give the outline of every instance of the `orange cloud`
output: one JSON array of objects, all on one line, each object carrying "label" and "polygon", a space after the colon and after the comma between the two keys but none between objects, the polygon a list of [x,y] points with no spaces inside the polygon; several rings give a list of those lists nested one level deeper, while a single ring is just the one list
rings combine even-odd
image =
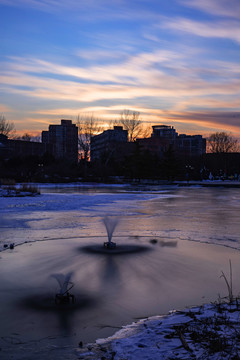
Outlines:
[{"label": "orange cloud", "polygon": [[0,113],[4,113],[4,114],[12,111],[13,110],[9,107],[3,104],[0,104]]},{"label": "orange cloud", "polygon": [[[140,111],[145,122],[180,122],[189,125],[191,120],[197,129],[201,129],[205,126],[211,129],[220,126],[231,127],[237,131],[239,125],[234,122],[234,117],[227,118],[227,114],[232,114],[239,111],[240,105],[238,97],[240,82],[239,78],[240,66],[235,62],[212,61],[207,70],[198,66],[189,67],[187,60],[188,54],[180,55],[171,51],[157,51],[153,53],[142,53],[135,56],[129,56],[122,63],[98,66],[90,66],[86,68],[65,66],[37,59],[11,58],[11,63],[6,65],[7,69],[1,76],[1,89],[12,96],[16,95],[41,100],[41,109],[32,111],[34,122],[36,127],[38,115],[53,118],[75,116],[80,113],[93,112],[106,119],[116,118],[123,109],[130,109]],[[60,105],[48,106],[54,102]],[[219,108],[224,115],[220,116]],[[27,116],[28,121],[31,116]]]}]

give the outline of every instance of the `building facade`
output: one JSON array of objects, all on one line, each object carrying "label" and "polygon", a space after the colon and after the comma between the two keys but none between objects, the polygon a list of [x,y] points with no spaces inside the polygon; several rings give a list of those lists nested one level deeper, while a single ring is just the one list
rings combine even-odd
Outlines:
[{"label": "building facade", "polygon": [[206,139],[205,139],[200,135],[190,135],[180,134],[176,139],[176,147],[179,153],[185,156],[200,156],[206,153]]},{"label": "building facade", "polygon": [[114,129],[107,130],[102,133],[91,138],[90,151],[90,155],[91,161],[95,161],[101,159],[105,154],[110,157],[119,157],[123,156],[128,142],[128,130],[123,130],[123,126],[114,126]]},{"label": "building facade", "polygon": [[75,164],[78,160],[78,129],[76,125],[72,124],[72,120],[61,120],[61,125],[49,125],[49,131],[42,131],[42,142],[38,142],[22,140],[18,139],[8,139],[8,137],[4,135],[0,134],[0,159],[20,158],[24,158],[32,156],[36,156],[41,157],[45,155],[45,154],[49,154],[53,156],[57,159],[65,159]]},{"label": "building facade", "polygon": [[8,139],[8,137],[4,135],[0,134],[0,158],[2,159],[19,158],[24,158],[33,156],[40,157],[42,156],[46,153],[52,153],[52,146],[49,144],[43,144],[40,142],[36,142],[16,139],[16,140],[12,139]]},{"label": "building facade", "polygon": [[60,159],[58,158],[66,159],[72,162],[76,163],[78,160],[78,129],[76,125],[72,124],[71,120],[62,119],[60,125],[49,125],[49,131],[42,131],[42,144],[50,144],[52,147],[52,154],[55,158]]},{"label": "building facade", "polygon": [[165,138],[171,140],[169,139],[175,140],[178,135],[178,134],[174,128],[173,126],[161,125],[154,125],[156,126],[152,126],[153,131],[152,132],[151,137],[154,138]]},{"label": "building facade", "polygon": [[142,151],[147,151],[160,157],[167,151],[171,148],[177,155],[186,157],[193,156],[200,156],[206,153],[206,140],[200,135],[194,135],[178,134],[175,129],[171,126],[161,125],[152,126],[153,130],[150,138],[136,139]]},{"label": "building facade", "polygon": [[100,134],[92,137],[91,142],[91,152],[90,150],[91,161],[99,160],[104,155],[110,157],[114,157],[120,160],[129,155],[136,149],[137,145],[141,152],[146,151],[161,158],[170,149],[176,153],[174,154],[184,157],[200,156],[206,153],[206,140],[200,135],[192,135],[178,134],[173,126],[161,125],[156,125],[152,127],[152,133],[150,138],[138,138],[135,143],[128,143],[128,134],[127,130],[123,130],[123,126],[116,126],[111,130],[107,130]]}]

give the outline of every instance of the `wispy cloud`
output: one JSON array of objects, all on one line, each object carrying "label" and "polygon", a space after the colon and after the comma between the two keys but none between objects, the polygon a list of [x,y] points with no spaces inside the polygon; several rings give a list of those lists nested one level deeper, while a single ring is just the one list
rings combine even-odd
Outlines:
[{"label": "wispy cloud", "polygon": [[[76,101],[80,103],[112,99],[116,100],[125,99],[152,98],[171,98],[173,103],[185,101],[184,97],[191,98],[198,96],[221,95],[235,95],[238,91],[240,84],[239,76],[240,72],[239,66],[235,63],[231,64],[222,62],[212,63],[212,69],[208,69],[206,77],[206,68],[196,67],[190,68],[185,58],[173,52],[158,51],[154,53],[144,53],[130,57],[124,62],[110,65],[94,66],[87,68],[65,66],[37,59],[15,58],[4,68],[8,67],[1,76],[2,89],[11,93],[18,93],[26,96],[43,98],[47,100],[51,99]],[[214,68],[214,64],[218,64],[218,69]],[[174,72],[172,67],[175,62]]]},{"label": "wispy cloud", "polygon": [[177,19],[169,20],[165,21],[161,26],[162,27],[195,35],[208,38],[220,38],[229,39],[238,43],[240,43],[240,25],[239,21],[226,21],[228,20],[215,22],[209,21],[196,21],[185,18],[175,18]]},{"label": "wispy cloud", "polygon": [[224,17],[230,17],[238,19],[240,18],[240,4],[239,0],[200,0],[202,1],[196,0],[180,0],[180,3],[184,4],[189,7],[201,10],[208,13],[215,15],[218,15]]},{"label": "wispy cloud", "polygon": [[227,131],[233,132],[236,136],[240,137],[239,120],[240,122],[240,112],[214,111],[200,111],[196,112],[192,111],[187,111],[183,112],[176,113],[170,112],[166,114],[166,118],[170,121],[174,120],[176,122],[180,121],[180,122],[197,124],[204,129],[210,128],[214,131],[222,131],[226,130],[226,123],[227,125]]},{"label": "wispy cloud", "polygon": [[[50,78],[52,73],[61,76],[59,77],[67,76],[72,78],[92,81],[96,83],[99,82],[120,84],[125,83],[131,84],[148,81],[148,79],[152,81],[151,74],[153,78],[158,78],[165,75],[161,69],[161,65],[165,65],[169,66],[175,64],[176,67],[176,61],[181,61],[182,56],[171,51],[160,50],[147,53],[139,53],[136,55],[130,56],[126,54],[124,61],[119,61],[106,64],[81,67],[66,66],[56,63],[45,61],[40,59],[30,58],[10,57],[11,62],[7,63],[6,66],[7,70],[14,72],[32,74],[40,74]],[[81,57],[89,56],[89,52],[82,52]],[[94,52],[92,52],[92,57],[94,57]],[[95,60],[98,53],[96,51]],[[117,60],[113,58],[112,60]]]}]

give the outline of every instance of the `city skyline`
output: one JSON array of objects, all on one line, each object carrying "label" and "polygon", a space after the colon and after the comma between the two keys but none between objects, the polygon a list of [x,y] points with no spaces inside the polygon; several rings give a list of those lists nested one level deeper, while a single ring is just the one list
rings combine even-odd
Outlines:
[{"label": "city skyline", "polygon": [[102,1],[91,0],[84,4],[78,1],[26,0],[17,1],[7,0],[0,0],[0,6],[2,17],[1,28],[0,112],[10,121],[14,123],[18,133],[30,132],[35,133],[46,129],[50,123],[57,124],[60,118],[72,119],[74,123],[78,114],[91,114],[106,120],[116,120],[124,109],[140,112],[141,119],[149,125],[164,124],[176,127],[180,133],[199,134],[206,136],[212,132],[223,131],[231,132],[233,136],[240,138],[239,62],[240,30],[240,3],[236,0],[174,0],[168,3],[153,0],[129,1],[122,0]]}]

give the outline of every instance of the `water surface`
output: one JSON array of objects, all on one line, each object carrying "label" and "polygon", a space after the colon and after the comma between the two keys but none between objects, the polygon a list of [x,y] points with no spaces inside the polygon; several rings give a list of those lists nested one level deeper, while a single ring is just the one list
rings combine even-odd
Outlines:
[{"label": "water surface", "polygon": [[[229,275],[229,258],[232,262],[234,279],[234,291],[237,295],[240,291],[237,279],[240,272],[239,249],[239,219],[240,197],[238,189],[210,188],[166,188],[154,187],[139,191],[135,188],[81,188],[66,189],[43,189],[41,197],[31,198],[2,198],[0,203],[1,225],[1,244],[13,242],[20,245],[13,250],[2,251],[0,257],[1,305],[0,309],[1,325],[0,331],[2,354],[6,354],[8,349],[20,355],[14,359],[20,359],[27,346],[30,360],[35,350],[52,346],[77,346],[80,341],[87,342],[110,335],[123,325],[148,316],[167,313],[170,309],[178,309],[217,300],[219,294],[223,296],[227,295],[226,285],[220,276],[222,271]],[[105,215],[118,217],[120,220],[112,239],[120,248],[123,244],[146,247],[149,251],[115,255],[102,253],[98,254],[84,251],[86,246],[101,244],[108,239],[102,220]],[[58,284],[50,275],[58,273],[65,273],[73,272],[74,291],[77,301],[74,306],[64,309],[56,308],[54,301],[55,295],[58,291]]]}]

